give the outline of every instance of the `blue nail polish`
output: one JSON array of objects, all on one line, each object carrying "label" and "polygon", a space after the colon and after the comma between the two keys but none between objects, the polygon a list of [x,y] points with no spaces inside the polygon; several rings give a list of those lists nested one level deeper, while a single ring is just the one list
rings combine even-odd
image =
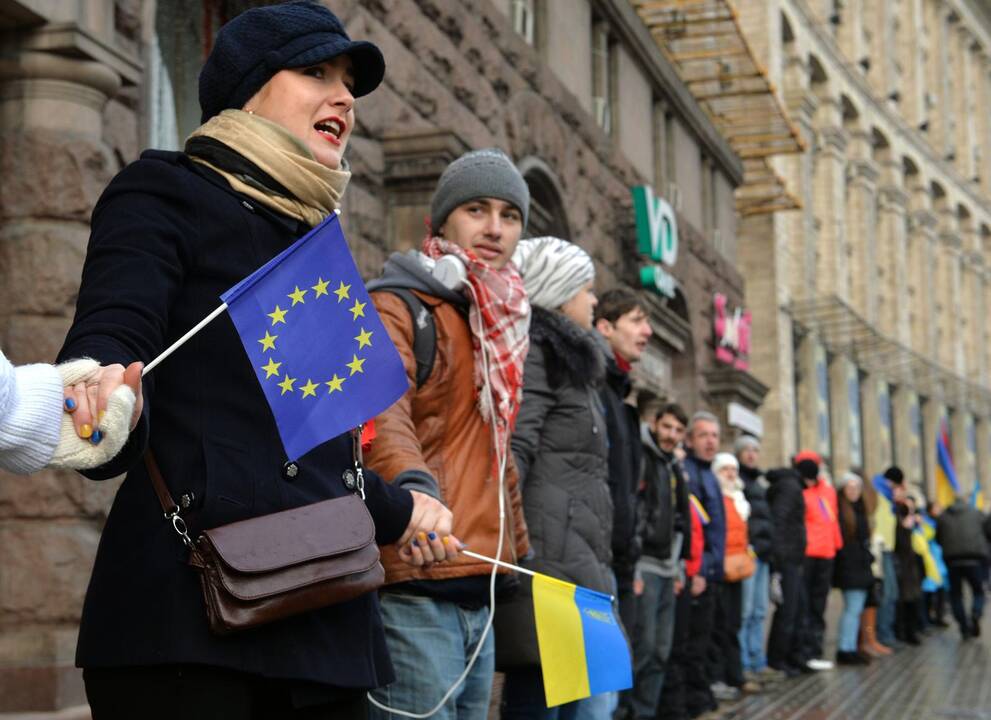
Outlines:
[{"label": "blue nail polish", "polygon": [[103,438],[103,433],[99,430],[94,430],[90,438],[90,442],[95,445],[99,444]]},{"label": "blue nail polish", "polygon": [[76,409],[77,405],[75,401],[71,398],[65,398],[64,403],[65,410],[70,412]]},{"label": "blue nail polish", "polygon": [[414,547],[418,547],[418,541],[414,538],[411,542],[411,546]]},{"label": "blue nail polish", "polygon": [[437,536],[435,532],[430,532],[428,535],[428,537],[431,541],[436,540]]}]

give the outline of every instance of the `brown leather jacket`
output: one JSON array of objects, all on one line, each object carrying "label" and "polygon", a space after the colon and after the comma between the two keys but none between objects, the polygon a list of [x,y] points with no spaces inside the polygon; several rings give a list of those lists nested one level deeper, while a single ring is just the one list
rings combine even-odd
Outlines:
[{"label": "brown leather jacket", "polygon": [[[381,291],[370,294],[374,304],[405,365],[411,386],[404,396],[375,420],[377,435],[365,457],[367,465],[387,481],[403,481],[402,473],[428,474],[438,485],[440,499],[452,510],[454,518],[454,534],[473,551],[494,558],[499,535],[498,488],[491,429],[478,412],[473,375],[473,344],[467,321],[455,306],[440,299],[417,291],[418,297],[432,309],[437,335],[437,349],[432,373],[420,389],[416,389],[412,321],[406,304],[392,293]],[[492,565],[465,557],[424,570],[407,565],[399,559],[395,546],[381,548],[387,584],[412,580],[460,578],[491,573]],[[506,532],[501,559],[512,563],[526,554],[529,547],[516,468],[510,452],[506,474]]]}]

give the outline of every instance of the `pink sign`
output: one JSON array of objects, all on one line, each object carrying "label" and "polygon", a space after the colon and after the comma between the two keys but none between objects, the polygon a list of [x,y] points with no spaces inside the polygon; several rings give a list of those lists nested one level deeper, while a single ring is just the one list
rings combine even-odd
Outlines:
[{"label": "pink sign", "polygon": [[716,357],[719,361],[732,365],[738,369],[745,370],[749,369],[749,359],[751,324],[752,316],[750,311],[736,308],[731,315],[727,311],[727,297],[720,293],[714,295],[714,325],[716,345]]}]

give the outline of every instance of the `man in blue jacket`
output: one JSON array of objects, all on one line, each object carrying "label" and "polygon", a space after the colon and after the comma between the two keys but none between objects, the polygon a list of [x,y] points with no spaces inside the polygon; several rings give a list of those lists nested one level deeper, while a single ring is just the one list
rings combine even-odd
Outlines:
[{"label": "man in blue jacket", "polygon": [[717,480],[711,469],[711,463],[720,448],[720,426],[717,417],[710,412],[700,411],[691,418],[686,436],[688,455],[683,463],[693,504],[700,505],[704,511],[704,546],[701,575],[705,579],[706,589],[692,599],[691,618],[691,648],[686,657],[686,706],[690,716],[694,717],[717,707],[716,700],[712,693],[706,659],[714,619],[715,601],[718,585],[722,581],[725,549],[726,527],[722,493]]}]

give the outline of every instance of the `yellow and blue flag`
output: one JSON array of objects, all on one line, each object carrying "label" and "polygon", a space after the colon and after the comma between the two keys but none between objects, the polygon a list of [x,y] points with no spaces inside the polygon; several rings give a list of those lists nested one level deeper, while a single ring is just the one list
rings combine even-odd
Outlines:
[{"label": "yellow and blue flag", "polygon": [[409,385],[405,368],[369,298],[349,250],[336,213],[222,295],[272,412],[288,457],[296,460],[313,448],[379,414],[403,395]]},{"label": "yellow and blue flag", "polygon": [[935,474],[936,496],[937,502],[944,507],[952,505],[960,491],[949,447],[949,439],[943,427],[937,435],[936,450],[936,463]]},{"label": "yellow and blue flag", "polygon": [[971,494],[970,503],[973,507],[983,512],[985,504],[984,494],[979,480],[976,480]]},{"label": "yellow and blue flag", "polygon": [[549,708],[604,692],[628,689],[633,685],[632,663],[628,644],[612,609],[612,598],[608,595],[539,574],[533,578],[533,598],[537,635],[547,704]]}]

